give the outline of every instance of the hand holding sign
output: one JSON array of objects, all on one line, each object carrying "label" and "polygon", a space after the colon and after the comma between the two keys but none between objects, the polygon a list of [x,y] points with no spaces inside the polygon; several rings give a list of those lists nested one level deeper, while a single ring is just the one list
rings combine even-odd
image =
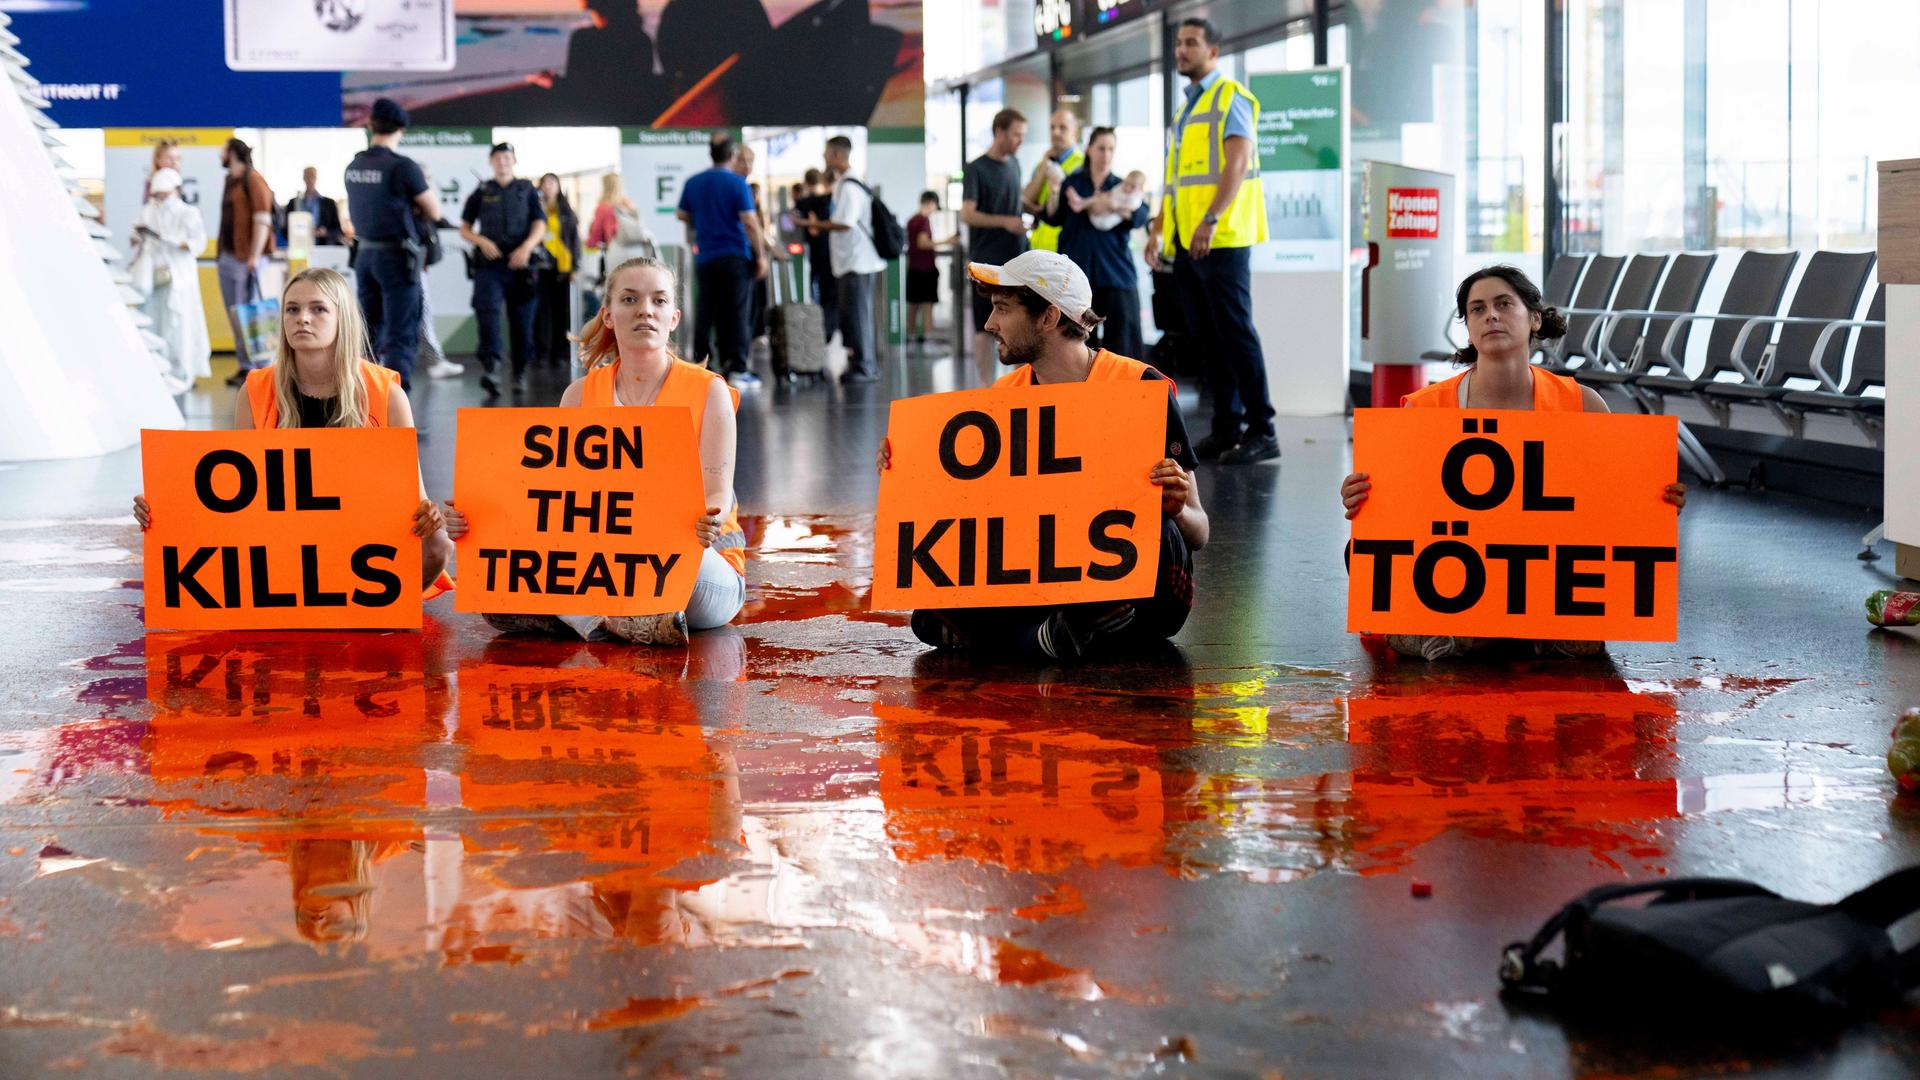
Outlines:
[{"label": "hand holding sign", "polygon": [[[135,500],[135,515],[146,531],[145,608],[148,626],[180,629],[419,628],[421,548],[417,538],[438,528],[437,515],[418,502],[417,436],[411,428],[339,429],[324,428],[217,432],[143,431],[143,483],[163,512],[156,517],[145,496]],[[411,523],[402,515],[415,507]]]},{"label": "hand holding sign", "polygon": [[945,393],[893,402],[883,454],[875,555],[874,606],[879,609],[1012,606],[1138,599],[1154,592],[1162,494],[1184,481],[1155,468],[1165,449],[1166,383],[1144,381],[1084,383]]},{"label": "hand holding sign", "polygon": [[1348,623],[1350,631],[1574,640],[1674,640],[1677,634],[1677,524],[1669,503],[1684,502],[1684,489],[1675,484],[1677,425],[1672,417],[1547,412],[1366,409],[1355,411],[1355,472],[1342,487],[1343,500],[1354,523]]},{"label": "hand holding sign", "polygon": [[461,550],[480,561],[464,573],[455,610],[493,613],[620,616],[664,614],[686,608],[703,550],[718,534],[718,522],[703,530],[704,497],[690,416],[685,409],[660,407],[460,409],[456,451],[456,498],[448,513],[449,534],[461,540]]}]

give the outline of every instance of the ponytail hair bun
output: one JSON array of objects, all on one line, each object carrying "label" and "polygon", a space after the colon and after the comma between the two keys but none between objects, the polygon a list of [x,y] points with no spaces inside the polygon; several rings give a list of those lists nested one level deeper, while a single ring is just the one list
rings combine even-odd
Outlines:
[{"label": "ponytail hair bun", "polygon": [[1541,311],[1541,326],[1532,336],[1537,340],[1555,340],[1565,337],[1568,331],[1567,318],[1556,308],[1547,305]]}]

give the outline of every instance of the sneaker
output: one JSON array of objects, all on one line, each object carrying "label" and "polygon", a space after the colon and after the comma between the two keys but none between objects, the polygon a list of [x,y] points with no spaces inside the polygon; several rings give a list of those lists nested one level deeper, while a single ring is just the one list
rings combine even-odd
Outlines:
[{"label": "sneaker", "polygon": [[1064,610],[1058,610],[1036,628],[1037,642],[1041,651],[1054,660],[1065,663],[1077,662],[1084,657],[1086,644],[1070,622]]},{"label": "sneaker", "polygon": [[528,376],[524,370],[512,376],[511,391],[516,397],[526,394],[528,390]]},{"label": "sneaker", "polygon": [[1387,635],[1386,640],[1390,648],[1401,655],[1433,661],[1463,656],[1475,649],[1479,643],[1475,638],[1440,635]]},{"label": "sneaker", "polygon": [[664,646],[686,646],[688,639],[687,621],[682,611],[667,614],[647,616],[609,616],[604,619],[604,628],[618,638],[629,643]]},{"label": "sneaker", "polygon": [[1193,444],[1192,449],[1196,457],[1202,460],[1210,460],[1218,458],[1224,453],[1234,448],[1236,441],[1226,439],[1217,435],[1209,434]]},{"label": "sneaker", "polygon": [[727,375],[728,384],[736,389],[749,389],[761,387],[762,382],[757,376],[748,371],[739,371]]},{"label": "sneaker", "polygon": [[1279,458],[1282,454],[1275,437],[1268,436],[1260,439],[1247,439],[1232,449],[1221,454],[1219,460],[1221,464],[1232,465],[1250,464]]},{"label": "sneaker", "polygon": [[464,366],[443,358],[428,368],[425,374],[434,379],[442,379],[458,377],[464,373]]},{"label": "sneaker", "polygon": [[877,374],[867,371],[849,369],[841,374],[839,382],[843,385],[854,385],[875,383],[878,379]]},{"label": "sneaker", "polygon": [[911,631],[918,640],[937,649],[956,650],[968,648],[971,643],[948,618],[936,611],[928,609],[919,609],[911,612],[909,624]]},{"label": "sneaker", "polygon": [[486,395],[486,400],[490,402],[497,400],[502,396],[500,386],[491,374],[483,374],[479,381],[480,386]]},{"label": "sneaker", "polygon": [[508,634],[538,634],[548,636],[579,637],[574,630],[556,616],[549,615],[506,614],[483,613],[483,620],[498,632]]}]

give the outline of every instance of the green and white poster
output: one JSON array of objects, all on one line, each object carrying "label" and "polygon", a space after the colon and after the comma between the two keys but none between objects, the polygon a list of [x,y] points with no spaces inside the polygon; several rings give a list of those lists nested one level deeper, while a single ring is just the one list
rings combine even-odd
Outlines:
[{"label": "green and white poster", "polygon": [[1345,237],[1347,107],[1344,68],[1319,68],[1282,73],[1249,75],[1248,87],[1262,105],[1254,135],[1267,207],[1270,241],[1255,250],[1251,267],[1257,271],[1333,270],[1342,266]]}]

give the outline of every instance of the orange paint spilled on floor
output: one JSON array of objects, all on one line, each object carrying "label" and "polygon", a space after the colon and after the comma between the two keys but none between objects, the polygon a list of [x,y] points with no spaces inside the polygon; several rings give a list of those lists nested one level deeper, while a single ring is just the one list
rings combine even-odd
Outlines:
[{"label": "orange paint spilled on floor", "polygon": [[628,999],[626,1004],[599,1014],[585,1023],[585,1030],[594,1031],[641,1026],[655,1023],[684,1015],[706,1004],[702,998],[644,998],[634,997]]},{"label": "orange paint spilled on floor", "polygon": [[1087,905],[1079,890],[1069,883],[1062,882],[1031,904],[1015,909],[1013,915],[1035,921],[1043,921],[1050,918],[1081,913],[1087,911]]}]

